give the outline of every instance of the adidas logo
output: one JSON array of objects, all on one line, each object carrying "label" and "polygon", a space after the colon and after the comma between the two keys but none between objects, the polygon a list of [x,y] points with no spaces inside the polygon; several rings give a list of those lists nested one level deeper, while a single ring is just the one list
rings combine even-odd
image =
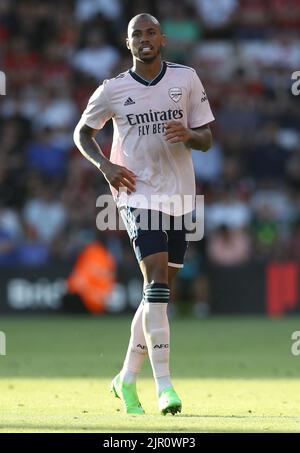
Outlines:
[{"label": "adidas logo", "polygon": [[133,101],[131,97],[127,97],[129,98],[125,101],[124,106],[126,106],[130,105],[135,104],[135,103],[134,99]]}]

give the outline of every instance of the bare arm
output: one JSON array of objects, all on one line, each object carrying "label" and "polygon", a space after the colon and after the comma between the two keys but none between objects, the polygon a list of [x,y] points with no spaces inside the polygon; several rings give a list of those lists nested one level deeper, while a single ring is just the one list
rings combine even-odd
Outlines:
[{"label": "bare arm", "polygon": [[126,168],[113,163],[105,157],[100,147],[95,138],[98,131],[86,125],[79,122],[74,131],[74,141],[76,145],[85,158],[95,165],[103,174],[105,178],[109,183],[112,186],[117,190],[121,187],[126,187],[129,194],[135,191],[135,181],[136,177],[133,172]]},{"label": "bare arm", "polygon": [[211,147],[212,143],[212,136],[210,128],[208,124],[198,128],[194,129],[185,128],[185,127],[181,122],[177,121],[171,121],[166,123],[165,130],[166,128],[165,136],[167,141],[171,143],[176,143],[183,142],[188,146],[196,150],[207,151]]},{"label": "bare arm", "polygon": [[95,138],[97,130],[90,127],[84,124],[78,123],[74,131],[74,136],[73,134],[74,141],[77,147],[86,159],[87,159],[99,169],[105,168],[105,164],[108,164],[108,159],[103,155],[102,151]]}]

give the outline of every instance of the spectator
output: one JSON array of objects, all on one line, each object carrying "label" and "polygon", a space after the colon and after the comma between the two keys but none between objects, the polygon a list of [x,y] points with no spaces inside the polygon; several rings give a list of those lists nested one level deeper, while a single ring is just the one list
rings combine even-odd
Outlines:
[{"label": "spectator", "polygon": [[240,200],[231,192],[225,189],[219,194],[219,198],[209,205],[206,209],[206,226],[209,231],[219,227],[225,225],[230,228],[243,228],[247,227],[250,223],[251,217],[251,212],[250,208],[247,203]]},{"label": "spectator", "polygon": [[35,170],[46,176],[59,176],[63,175],[66,169],[67,158],[65,149],[55,144],[53,144],[51,139],[53,132],[48,127],[40,131],[37,135],[37,140],[28,145],[26,156],[27,168],[30,170]]},{"label": "spectator", "polygon": [[193,151],[193,161],[195,172],[196,179],[203,181],[212,183],[217,182],[221,174],[223,166],[223,153],[220,143],[215,142],[208,153],[200,153],[197,151]]},{"label": "spectator", "polygon": [[44,185],[40,190],[39,195],[32,199],[28,199],[25,205],[23,215],[26,226],[33,228],[37,235],[37,239],[42,241],[48,244],[54,241],[55,237],[62,231],[66,224],[66,212],[64,207],[61,202],[57,200],[56,195],[51,187]]},{"label": "spectator", "polygon": [[231,229],[225,225],[220,225],[215,231],[210,234],[208,238],[207,251],[209,261],[214,264],[225,266],[234,266],[243,264],[249,260],[251,256],[251,242],[249,236],[245,230],[237,229]]},{"label": "spectator", "polygon": [[260,180],[271,179],[281,181],[284,177],[286,163],[288,156],[284,149],[278,144],[278,124],[269,121],[264,127],[254,146],[248,151],[248,168],[250,173],[255,179]]},{"label": "spectator", "polygon": [[76,52],[72,58],[72,65],[77,71],[85,73],[95,78],[99,82],[108,77],[110,74],[113,68],[117,63],[119,58],[119,52],[113,47],[107,43],[101,31],[97,30],[93,30],[88,34],[87,44],[84,48]]},{"label": "spectator", "polygon": [[254,217],[252,226],[254,243],[255,256],[259,259],[279,259],[283,257],[284,249],[285,249],[282,236],[280,233],[279,223],[275,219],[274,213],[269,205],[262,205]]},{"label": "spectator", "polygon": [[215,30],[226,26],[231,20],[238,5],[237,0],[196,0],[195,3],[196,8],[199,15],[202,19],[204,23],[207,28]]},{"label": "spectator", "polygon": [[168,16],[162,21],[162,27],[164,32],[168,38],[168,49],[166,55],[168,59],[184,63],[188,53],[201,34],[201,30],[194,17],[189,16],[186,5],[178,2],[174,4],[169,2],[170,7],[168,12]]},{"label": "spectator", "polygon": [[[300,165],[299,160],[299,97],[290,95],[291,74],[300,65],[299,0],[185,0],[175,3],[170,0],[73,0],[61,3],[59,9],[56,2],[2,0],[0,4],[0,62],[8,80],[7,95],[1,97],[0,114],[1,149],[0,158],[0,196],[4,203],[0,217],[15,219],[0,226],[3,263],[16,263],[23,244],[23,261],[40,262],[44,260],[73,258],[83,246],[94,238],[95,200],[104,189],[102,178],[98,171],[91,171],[81,158],[78,164],[71,139],[74,124],[92,92],[103,79],[115,76],[128,68],[128,54],[119,48],[126,35],[125,22],[136,13],[146,10],[159,16],[167,33],[172,54],[165,57],[196,68],[208,92],[216,118],[213,149],[206,154],[194,156],[198,193],[205,194],[206,235],[225,224],[230,231],[250,228],[249,233],[257,254],[262,257],[278,256],[295,258],[297,254],[297,229],[293,227],[299,216]],[[105,233],[110,248],[118,260],[125,259],[127,237]],[[109,157],[111,142],[110,134],[104,133],[101,137],[104,154]],[[39,180],[48,178],[50,194],[45,197]],[[193,258],[187,271],[199,268]],[[19,224],[26,224],[24,235]],[[18,235],[14,225],[19,225]]]},{"label": "spectator", "polygon": [[17,250],[18,244],[21,238],[21,230],[20,221],[18,216],[16,212],[11,209],[4,206],[0,206],[0,266],[5,266],[14,265],[18,264],[18,254]]},{"label": "spectator", "polygon": [[50,253],[49,246],[44,242],[38,239],[37,233],[35,229],[29,226],[25,227],[24,241],[19,245],[18,252],[18,260],[19,264],[27,266],[37,266],[44,265],[48,262],[50,257]]},{"label": "spectator", "polygon": [[75,15],[76,19],[80,22],[84,21],[84,22],[88,21],[93,18],[96,14],[100,13],[106,17],[111,20],[117,20],[120,16],[122,12],[120,2],[119,0],[76,0]]}]

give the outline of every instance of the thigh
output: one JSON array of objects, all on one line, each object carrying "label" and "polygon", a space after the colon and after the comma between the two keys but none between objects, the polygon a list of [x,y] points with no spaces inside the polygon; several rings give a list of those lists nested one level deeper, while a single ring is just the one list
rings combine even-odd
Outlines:
[{"label": "thigh", "polygon": [[175,280],[175,278],[177,274],[180,269],[181,268],[172,267],[168,265],[168,285],[171,291],[173,288],[173,284]]},{"label": "thigh", "polygon": [[184,260],[188,245],[188,241],[186,239],[186,233],[185,229],[179,230],[175,230],[171,229],[168,233],[168,245],[169,259],[168,264],[170,268],[175,268],[178,270],[184,266]]},{"label": "thigh", "polygon": [[[161,228],[161,217],[159,212],[128,207],[120,208],[120,214],[126,227],[133,248],[137,259],[140,262],[147,257],[161,253],[168,253],[168,233]],[[154,223],[151,221],[155,219]]]},{"label": "thigh", "polygon": [[168,284],[168,252],[160,252],[148,256],[143,259],[139,262],[140,268],[144,278],[144,285],[154,282],[164,283]]}]

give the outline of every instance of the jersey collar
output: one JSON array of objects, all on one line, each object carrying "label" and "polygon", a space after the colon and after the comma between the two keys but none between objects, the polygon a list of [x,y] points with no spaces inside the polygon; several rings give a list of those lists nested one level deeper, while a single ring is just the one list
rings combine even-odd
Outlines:
[{"label": "jersey collar", "polygon": [[137,81],[142,84],[146,86],[152,86],[157,84],[164,76],[166,72],[167,66],[167,65],[163,60],[162,65],[162,67],[160,72],[153,80],[149,81],[148,81],[144,79],[131,69],[129,71],[130,75]]}]

